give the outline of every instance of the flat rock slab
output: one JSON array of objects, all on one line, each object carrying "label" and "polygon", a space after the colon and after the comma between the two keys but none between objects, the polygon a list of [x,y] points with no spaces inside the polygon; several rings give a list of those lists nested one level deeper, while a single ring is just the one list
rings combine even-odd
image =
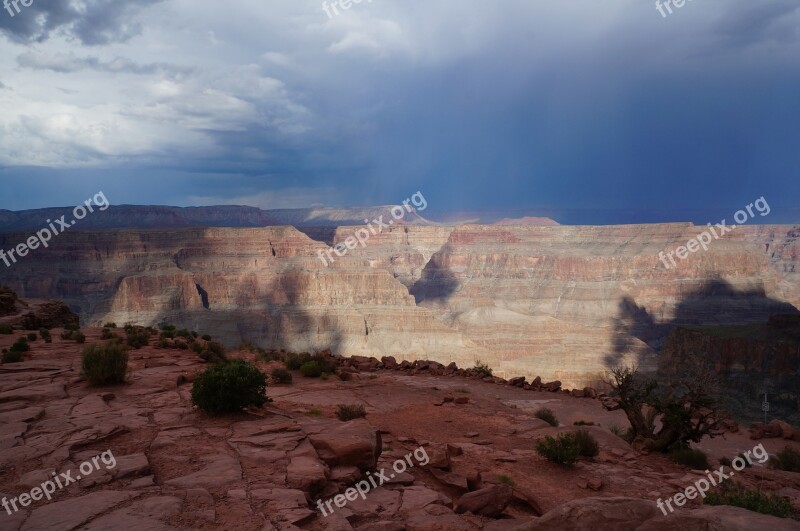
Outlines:
[{"label": "flat rock slab", "polygon": [[166,481],[167,485],[180,488],[193,488],[197,487],[212,488],[219,487],[235,481],[241,480],[242,476],[242,471],[238,460],[228,455],[223,454],[212,456],[207,458],[208,464],[201,470],[191,474]]},{"label": "flat rock slab", "polygon": [[87,495],[45,505],[34,510],[21,529],[21,531],[61,531],[73,529],[89,521],[100,514],[104,513],[118,505],[139,495],[139,493],[106,490],[94,492]]}]

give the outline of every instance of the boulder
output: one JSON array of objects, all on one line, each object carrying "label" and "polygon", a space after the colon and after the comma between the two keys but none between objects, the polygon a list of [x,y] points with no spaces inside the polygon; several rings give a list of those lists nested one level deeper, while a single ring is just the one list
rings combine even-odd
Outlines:
[{"label": "boulder", "polygon": [[508,385],[516,387],[522,387],[525,383],[525,379],[524,375],[519,377],[515,377],[508,380]]},{"label": "boulder", "polygon": [[365,420],[359,419],[350,422],[321,426],[319,433],[309,433],[309,440],[316,450],[320,458],[331,467],[350,466],[356,466],[363,472],[375,468],[382,449],[382,442],[380,433]]},{"label": "boulder", "polygon": [[[639,526],[648,520],[662,514],[653,500],[649,500],[621,497],[591,497],[574,500],[560,506],[548,512],[538,519],[518,527],[512,531],[550,531],[555,529],[567,531],[590,530],[640,530]],[[677,529],[676,527],[660,528],[661,529]]]},{"label": "boulder", "polygon": [[455,507],[455,512],[458,514],[469,512],[476,515],[491,517],[497,517],[501,515],[512,498],[512,489],[507,485],[492,485],[492,486],[468,493],[462,496],[458,501]]}]

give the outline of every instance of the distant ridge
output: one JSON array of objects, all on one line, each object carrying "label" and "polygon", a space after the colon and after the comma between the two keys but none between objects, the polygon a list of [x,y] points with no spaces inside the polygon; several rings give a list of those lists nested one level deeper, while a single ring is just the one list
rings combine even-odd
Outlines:
[{"label": "distant ridge", "polygon": [[[169,228],[211,227],[248,228],[291,225],[297,228],[330,227],[365,224],[365,220],[371,221],[383,215],[385,220],[391,219],[390,214],[391,206],[337,208],[318,208],[265,210],[247,206],[213,206],[191,207],[123,205],[110,207],[100,215],[95,214],[89,215],[74,226],[76,230],[156,229]],[[37,230],[46,225],[45,221],[59,219],[62,215],[72,219],[72,207],[54,207],[50,208],[18,211],[0,210],[0,231],[4,232]],[[414,212],[406,212],[403,218],[394,222],[400,224],[424,225],[432,224]]]}]

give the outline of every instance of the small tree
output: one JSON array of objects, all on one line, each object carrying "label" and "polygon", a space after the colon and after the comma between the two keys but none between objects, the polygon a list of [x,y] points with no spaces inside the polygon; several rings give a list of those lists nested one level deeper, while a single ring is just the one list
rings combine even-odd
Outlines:
[{"label": "small tree", "polygon": [[82,373],[92,386],[97,386],[124,383],[127,372],[128,356],[127,349],[115,341],[103,344],[92,344],[84,348],[82,355]]},{"label": "small tree", "polygon": [[250,364],[242,360],[235,360],[230,362],[213,365],[197,376],[194,382],[191,394],[193,403],[209,414],[216,415],[239,412],[249,406],[262,407],[266,402],[266,375]]},{"label": "small tree", "polygon": [[[634,445],[648,450],[666,452],[672,449],[687,447],[689,442],[699,442],[704,436],[715,437],[725,433],[721,422],[727,418],[716,396],[718,390],[718,383],[711,368],[703,363],[686,370],[686,374],[661,384],[654,380],[642,377],[635,367],[619,367],[611,371],[612,378],[610,382],[617,400],[604,402],[604,407],[610,411],[620,409],[624,411],[631,425]],[[660,421],[660,427],[656,429],[656,420]]]}]

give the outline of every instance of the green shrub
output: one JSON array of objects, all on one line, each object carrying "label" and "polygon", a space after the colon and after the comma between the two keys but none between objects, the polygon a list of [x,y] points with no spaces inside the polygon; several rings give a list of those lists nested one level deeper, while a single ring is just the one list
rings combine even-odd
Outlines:
[{"label": "green shrub", "polygon": [[69,323],[65,324],[64,329],[68,331],[76,331],[80,330],[80,325],[75,323]]},{"label": "green shrub", "polygon": [[176,337],[181,337],[187,339],[191,338],[192,336],[190,331],[186,329],[180,329],[175,332]]},{"label": "green shrub", "polygon": [[195,353],[200,354],[203,352],[203,347],[201,344],[197,343],[193,343],[191,347],[191,348]]},{"label": "green shrub", "polygon": [[266,351],[260,348],[256,359],[263,362],[279,361],[283,359],[283,357],[281,354],[274,351]]},{"label": "green shrub", "polygon": [[307,362],[311,360],[311,355],[308,353],[295,354],[295,353],[286,354],[285,363],[288,369],[293,370],[299,370],[301,366]]},{"label": "green shrub", "polygon": [[158,343],[160,348],[166,349],[170,348],[170,344],[168,340],[165,338],[160,338]]},{"label": "green shrub", "polygon": [[695,470],[704,470],[710,467],[706,454],[699,449],[685,448],[680,448],[670,451],[669,456],[671,460],[677,463],[688,467]]},{"label": "green shrub", "polygon": [[192,402],[205,412],[215,415],[238,412],[250,406],[262,407],[267,400],[265,395],[267,386],[266,375],[250,364],[242,360],[236,360],[228,363],[213,365],[198,375],[193,384],[192,393]]},{"label": "green shrub", "polygon": [[162,331],[160,334],[160,338],[163,339],[173,339],[177,336],[176,335],[175,331],[170,330],[168,331]]},{"label": "green shrub", "polygon": [[104,344],[92,344],[85,347],[82,353],[82,373],[92,386],[119,384],[124,383],[127,371],[128,357],[127,349],[117,342],[111,342]]},{"label": "green shrub", "polygon": [[552,410],[548,408],[541,408],[535,412],[535,416],[540,419],[543,420],[552,426],[558,426],[559,423]]},{"label": "green shrub", "polygon": [[281,368],[275,368],[271,374],[272,381],[277,384],[291,384],[293,379],[291,372],[285,369]]},{"label": "green shrub", "polygon": [[353,404],[347,405],[341,404],[343,405],[339,405],[336,413],[337,417],[342,421],[347,421],[366,417],[366,413],[365,408],[362,404]]},{"label": "green shrub", "polygon": [[211,341],[212,339],[211,335],[205,334],[201,336],[203,340],[207,341]]},{"label": "green shrub", "polygon": [[40,329],[39,334],[45,342],[46,343],[50,343],[52,342],[52,338],[51,334],[49,330],[45,328],[41,328],[43,329]]},{"label": "green shrub", "polygon": [[223,363],[227,361],[226,353],[222,344],[213,341],[206,344],[202,349],[200,353],[201,358],[210,363]]},{"label": "green shrub", "polygon": [[536,450],[538,454],[544,457],[549,461],[565,466],[571,466],[576,462],[579,455],[580,449],[574,435],[570,433],[564,433],[555,438],[548,436],[537,442]]},{"label": "green shrub", "polygon": [[126,344],[135,350],[149,345],[151,335],[150,331],[142,327],[126,326],[125,330],[126,334]]},{"label": "green shrub", "polygon": [[588,421],[579,420],[574,422],[573,425],[578,426],[594,426],[595,424],[594,422]]},{"label": "green shrub", "polygon": [[117,328],[117,327],[116,323],[112,322],[109,322],[105,324],[102,326],[105,328]]},{"label": "green shrub", "polygon": [[111,329],[107,328],[103,328],[101,334],[101,339],[104,340],[110,340],[118,337],[116,333],[111,332]]},{"label": "green shrub", "polygon": [[72,339],[78,343],[83,344],[86,340],[86,335],[79,331],[73,332]]},{"label": "green shrub", "polygon": [[791,472],[800,472],[800,451],[797,450],[787,445],[770,460],[770,467]]},{"label": "green shrub", "polygon": [[14,330],[12,326],[6,325],[0,325],[0,334],[5,335],[9,335],[13,334]]},{"label": "green shrub", "polygon": [[493,376],[491,368],[487,364],[483,363],[479,360],[477,360],[473,369],[475,371],[479,374],[484,377],[489,377]]},{"label": "green shrub", "polygon": [[175,347],[179,349],[180,350],[187,350],[189,349],[189,345],[186,343],[182,341],[175,341]]},{"label": "green shrub", "polygon": [[13,352],[17,352],[21,353],[30,351],[30,347],[25,337],[21,337],[11,346],[10,351]]},{"label": "green shrub", "polygon": [[510,477],[506,475],[500,475],[496,478],[499,482],[513,488],[517,487],[516,486],[516,484],[514,480]]},{"label": "green shrub", "polygon": [[302,365],[299,369],[303,376],[311,378],[317,378],[321,376],[324,371],[320,365],[317,361],[308,361]]},{"label": "green shrub", "polygon": [[162,322],[159,326],[160,330],[167,332],[175,332],[177,328],[173,325],[166,323]]},{"label": "green shrub", "polygon": [[1,362],[4,364],[23,362],[23,356],[22,352],[16,351],[10,351],[7,349],[3,349]]},{"label": "green shrub", "polygon": [[613,434],[621,438],[630,444],[633,442],[635,435],[634,431],[630,426],[627,430],[617,425],[613,425],[608,428]]},{"label": "green shrub", "polygon": [[596,440],[587,430],[579,429],[574,434],[575,439],[579,447],[579,454],[584,457],[592,458],[597,456],[599,453],[599,446]]},{"label": "green shrub", "polygon": [[38,336],[36,336],[38,335],[34,332],[27,334],[27,340],[31,342],[36,341]]},{"label": "green shrub", "polygon": [[783,518],[794,516],[794,511],[789,501],[779,495],[772,493],[764,493],[746,488],[738,482],[726,482],[716,489],[711,490],[705,497],[704,503],[710,505],[728,505],[743,508],[751,511]]}]

